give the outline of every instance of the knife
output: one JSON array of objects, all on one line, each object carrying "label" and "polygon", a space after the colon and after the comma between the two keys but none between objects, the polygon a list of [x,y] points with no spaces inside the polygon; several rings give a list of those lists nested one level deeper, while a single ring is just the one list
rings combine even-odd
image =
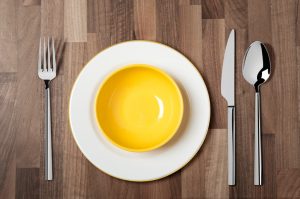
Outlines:
[{"label": "knife", "polygon": [[235,89],[234,78],[235,68],[234,70],[235,64],[235,30],[231,30],[227,43],[224,55],[221,82],[221,92],[222,96],[226,99],[228,108],[228,145],[228,185],[235,185],[235,108],[234,95]]}]

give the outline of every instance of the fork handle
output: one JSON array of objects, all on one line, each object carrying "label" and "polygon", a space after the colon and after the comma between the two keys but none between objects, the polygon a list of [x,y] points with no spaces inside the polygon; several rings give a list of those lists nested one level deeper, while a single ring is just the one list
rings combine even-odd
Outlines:
[{"label": "fork handle", "polygon": [[49,82],[44,81],[46,85],[45,90],[45,152],[44,150],[45,154],[45,180],[53,180],[52,159],[52,149],[51,122],[51,116],[50,97],[50,91]]}]

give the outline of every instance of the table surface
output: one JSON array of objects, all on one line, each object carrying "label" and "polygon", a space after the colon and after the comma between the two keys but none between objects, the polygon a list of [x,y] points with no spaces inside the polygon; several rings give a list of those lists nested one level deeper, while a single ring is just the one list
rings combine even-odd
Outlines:
[{"label": "table surface", "polygon": [[[123,0],[0,0],[0,198],[148,198],[285,198],[300,197],[300,13],[300,0],[294,0]],[[73,140],[68,123],[68,105],[70,90],[78,74],[88,60],[101,50],[115,43],[136,39],[143,39],[161,42],[179,50],[195,64],[205,79],[210,94],[212,110],[210,128],[204,144],[194,159],[184,168],[172,175],[158,181],[143,183],[127,182],[113,178],[99,171],[85,159]],[[262,86],[262,114],[264,185],[260,187],[253,184],[254,89],[242,78],[242,61],[244,53],[249,44],[256,39],[266,43],[270,52],[272,64],[272,75],[270,81]],[[40,36],[52,36],[57,39],[59,66],[58,77],[51,83],[54,172],[54,180],[50,182],[44,181],[43,150],[44,117],[43,104],[43,82],[37,78],[37,55]],[[220,93],[220,85],[221,69],[226,39],[231,28],[236,29],[236,178],[237,186],[227,187],[227,120],[226,103]]]}]

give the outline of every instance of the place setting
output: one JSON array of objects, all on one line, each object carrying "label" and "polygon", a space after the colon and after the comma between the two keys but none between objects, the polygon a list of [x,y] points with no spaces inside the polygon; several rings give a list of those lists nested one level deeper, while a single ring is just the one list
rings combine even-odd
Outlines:
[{"label": "place setting", "polygon": [[[137,182],[144,182],[158,180],[172,174],[186,166],[200,150],[208,133],[211,115],[211,106],[209,92],[204,80],[194,64],[180,52],[162,43],[144,40],[134,40],[115,44],[101,51],[85,64],[74,83],[69,98],[68,114],[70,127],[73,137],[79,149],[89,162],[101,171],[113,177],[123,180]],[[235,79],[237,75],[241,75],[255,88],[255,119],[252,123],[255,127],[254,138],[254,162],[253,185],[263,185],[262,145],[261,130],[260,87],[269,77],[271,73],[271,65],[266,46],[260,41],[253,42],[246,51],[242,65],[236,64],[236,41],[235,30],[231,30],[224,53],[221,82],[221,93],[227,102],[228,135],[227,140],[228,185],[236,185],[236,144],[236,135],[242,132],[236,132],[235,123],[236,118],[235,113],[238,108],[235,104],[235,93],[237,89],[235,85]],[[41,38],[39,46],[38,69],[38,77],[45,82],[44,148],[45,180],[55,180],[55,173],[52,165],[55,158],[52,151],[51,108],[51,97],[50,93],[51,81],[55,81],[57,70],[55,43],[55,38]],[[242,67],[242,74],[236,74],[235,67]]]}]

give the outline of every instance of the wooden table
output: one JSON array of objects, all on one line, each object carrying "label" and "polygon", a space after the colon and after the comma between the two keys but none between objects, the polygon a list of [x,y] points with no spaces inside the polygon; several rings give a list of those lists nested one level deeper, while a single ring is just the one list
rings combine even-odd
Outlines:
[{"label": "wooden table", "polygon": [[[300,197],[300,0],[149,0],[0,0],[0,198],[118,198],[285,198]],[[101,172],[88,162],[77,147],[71,134],[68,122],[68,105],[70,90],[78,74],[88,60],[101,50],[115,43],[135,39],[143,39],[161,42],[179,50],[195,64],[205,79],[211,97],[212,113],[210,128],[204,144],[194,159],[184,168],[169,177],[154,182],[142,183],[127,182],[113,178]],[[264,185],[260,187],[253,186],[253,143],[254,121],[254,90],[242,77],[241,66],[244,53],[249,44],[256,39],[266,43],[271,54],[272,66],[272,79],[262,87],[262,110]],[[46,35],[55,37],[58,41],[59,72],[52,84],[52,116],[54,159],[54,181],[48,182],[44,181],[43,153],[44,114],[43,108],[43,82],[37,78],[37,55],[39,38]],[[237,44],[236,67],[236,169],[237,185],[233,187],[227,187],[227,124],[226,103],[220,93],[220,77],[225,44],[228,33],[233,27],[236,31]]]}]

